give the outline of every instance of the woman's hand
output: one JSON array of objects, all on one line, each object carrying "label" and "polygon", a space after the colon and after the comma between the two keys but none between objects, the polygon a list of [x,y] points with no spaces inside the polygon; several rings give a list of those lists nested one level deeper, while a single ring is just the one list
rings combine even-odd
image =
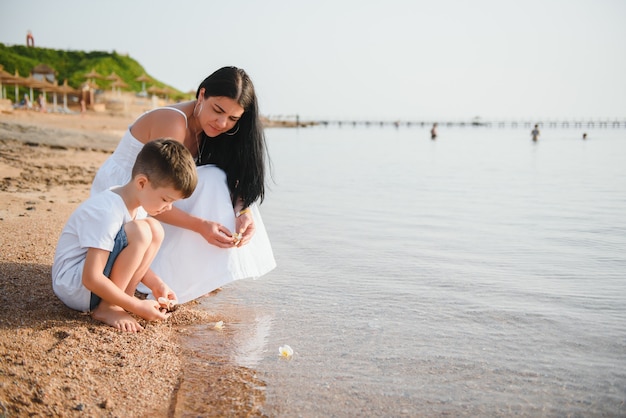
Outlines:
[{"label": "woman's hand", "polygon": [[206,220],[188,213],[176,207],[172,207],[172,209],[155,216],[158,220],[177,227],[184,228],[199,234],[210,244],[222,248],[229,248],[233,247],[234,237],[229,229],[218,223]]},{"label": "woman's hand", "polygon": [[235,228],[241,236],[240,241],[235,245],[238,247],[245,245],[250,242],[255,232],[255,226],[253,217],[251,212],[247,211],[236,218],[236,224]]},{"label": "woman's hand", "polygon": [[222,248],[231,248],[233,245],[234,239],[231,232],[225,227],[219,223],[203,220],[200,225],[197,231],[209,244]]}]

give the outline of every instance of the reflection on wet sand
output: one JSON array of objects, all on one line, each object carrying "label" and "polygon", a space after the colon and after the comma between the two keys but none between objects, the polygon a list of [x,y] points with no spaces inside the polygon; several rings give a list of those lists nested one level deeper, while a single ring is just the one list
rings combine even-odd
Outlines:
[{"label": "reflection on wet sand", "polygon": [[[220,312],[218,316],[223,322],[223,327],[217,329],[210,324],[198,325],[185,328],[181,333],[181,344],[184,348],[183,376],[172,400],[172,415],[177,416],[263,416],[262,410],[265,400],[265,382],[259,379],[254,368],[268,354],[267,341],[272,325],[272,316],[244,310],[237,306],[237,312]],[[216,300],[208,297],[209,302]]]}]

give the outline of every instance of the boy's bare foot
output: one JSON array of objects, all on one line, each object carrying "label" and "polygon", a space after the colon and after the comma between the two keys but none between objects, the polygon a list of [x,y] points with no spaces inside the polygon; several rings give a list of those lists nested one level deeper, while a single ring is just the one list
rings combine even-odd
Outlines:
[{"label": "boy's bare foot", "polygon": [[128,332],[138,332],[144,329],[138,322],[119,306],[108,305],[106,302],[102,301],[92,313],[92,318],[107,324],[121,331]]}]

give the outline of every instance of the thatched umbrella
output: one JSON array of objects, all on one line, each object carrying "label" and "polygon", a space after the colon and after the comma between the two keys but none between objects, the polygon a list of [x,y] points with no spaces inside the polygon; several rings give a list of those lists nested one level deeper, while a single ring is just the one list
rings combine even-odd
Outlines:
[{"label": "thatched umbrella", "polygon": [[114,81],[121,80],[121,77],[114,72],[110,72],[112,73],[110,75],[106,77],[106,80]]},{"label": "thatched umbrella", "polygon": [[54,93],[53,98],[53,111],[56,112],[57,108],[57,94],[59,86],[58,85],[58,80],[55,79],[53,83],[52,92]]},{"label": "thatched umbrella", "polygon": [[15,101],[18,102],[18,86],[20,83],[20,78],[16,69],[16,74],[15,76],[4,70],[2,65],[0,65],[0,98],[6,97],[6,90],[5,92],[3,84],[15,84]]},{"label": "thatched umbrella", "polygon": [[53,106],[55,112],[57,109],[57,94],[62,93],[64,98],[63,103],[64,104],[63,108],[67,110],[67,93],[75,91],[67,83],[67,78],[62,86],[58,84],[58,80],[55,80],[50,90],[54,93]]},{"label": "thatched umbrella", "polygon": [[104,78],[109,81],[113,81],[112,85],[111,83],[112,92],[116,91],[115,90],[115,84],[117,81],[121,81],[121,77],[114,72],[110,72],[112,73],[108,76]]},{"label": "thatched umbrella", "polygon": [[148,92],[154,95],[163,94],[163,90],[162,89],[154,85],[149,88],[148,88],[147,92]]},{"label": "thatched umbrella", "polygon": [[2,82],[6,82],[8,84],[15,84],[16,92],[18,91],[18,86],[28,87],[26,85],[26,78],[21,77],[16,68],[15,74],[13,77],[13,81],[9,83],[9,81],[5,79],[4,78]]},{"label": "thatched umbrella", "polygon": [[97,70],[93,69],[88,73],[84,75],[84,77],[89,79],[102,78],[102,75],[95,71]]},{"label": "thatched umbrella", "polygon": [[147,90],[151,95],[152,106],[156,107],[158,103],[158,95],[163,94],[163,90],[162,89],[154,85],[147,89]]},{"label": "thatched umbrella", "polygon": [[88,79],[90,85],[96,85],[94,79],[101,79],[104,77],[103,76],[95,71],[95,69],[92,69],[91,72],[88,73],[84,75],[84,78]]},{"label": "thatched umbrella", "polygon": [[[49,82],[45,77],[40,80],[36,80],[39,82],[38,85],[35,85],[34,88],[38,89],[42,92],[43,96],[44,103],[48,102],[47,101],[47,93],[49,92],[56,92],[56,88],[55,84],[50,82]],[[56,93],[55,93],[54,100],[54,108],[56,108]]]},{"label": "thatched umbrella", "polygon": [[4,92],[4,88],[3,84],[6,84],[13,79],[13,74],[12,76],[9,72],[5,71],[3,65],[0,65],[0,99],[4,98],[3,90]]},{"label": "thatched umbrella", "polygon": [[166,86],[162,90],[162,94],[164,94],[166,102],[167,101],[169,100],[169,96],[172,92],[173,94],[173,90]]},{"label": "thatched umbrella", "polygon": [[18,86],[23,86],[23,82],[24,78],[20,76],[18,71],[19,70],[15,69],[15,73],[13,77],[13,80],[8,82],[14,84],[15,88],[15,99],[17,103],[18,99],[19,90]]},{"label": "thatched umbrella", "polygon": [[144,73],[143,74],[135,79],[137,81],[143,82],[142,83],[142,90],[140,91],[144,92],[146,91],[145,87],[145,83],[148,81],[151,81],[151,78],[149,77]]},{"label": "thatched umbrella", "polygon": [[39,87],[41,83],[39,80],[34,79],[32,75],[27,76],[29,77],[23,78],[22,79],[22,85],[29,88],[30,92],[30,99],[32,103],[34,100],[33,89],[38,88],[40,88]]},{"label": "thatched umbrella", "polygon": [[53,92],[55,91],[55,84],[49,81],[45,78],[44,78],[40,80],[39,81],[39,85],[34,88],[40,89],[42,93]]},{"label": "thatched umbrella", "polygon": [[94,103],[94,91],[100,87],[96,84],[89,80],[82,83],[80,88],[81,92],[81,100],[84,101],[85,105],[90,105]]},{"label": "thatched umbrella", "polygon": [[128,84],[123,81],[123,80],[120,79],[115,81],[112,84],[112,88],[118,88],[118,96],[120,93],[122,88],[128,88]]},{"label": "thatched umbrella", "polygon": [[12,75],[6,71],[5,72],[4,67],[1,63],[0,65],[0,80],[3,80],[1,79],[12,77]]},{"label": "thatched umbrella", "polygon": [[63,84],[62,85],[58,87],[58,92],[63,93],[63,103],[64,109],[67,109],[67,95],[68,93],[72,93],[76,94],[76,90],[71,87],[67,84],[67,79],[65,79]]},{"label": "thatched umbrella", "polygon": [[4,66],[0,64],[0,87],[2,86],[2,82],[4,78],[8,78],[7,79],[12,76],[11,74],[4,70]]}]

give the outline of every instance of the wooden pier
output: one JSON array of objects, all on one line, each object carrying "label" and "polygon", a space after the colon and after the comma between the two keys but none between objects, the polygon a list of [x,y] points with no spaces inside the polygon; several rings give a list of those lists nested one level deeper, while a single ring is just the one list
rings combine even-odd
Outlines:
[{"label": "wooden pier", "polygon": [[437,120],[397,121],[349,120],[301,120],[297,115],[289,116],[267,117],[267,126],[301,127],[316,126],[357,127],[383,127],[406,128],[431,128],[435,122],[439,127],[484,128],[512,128],[532,129],[536,123],[540,129],[550,128],[571,129],[607,129],[626,128],[626,118],[620,119],[602,119],[540,120],[499,120],[487,121],[474,119],[469,121],[457,120]]}]

